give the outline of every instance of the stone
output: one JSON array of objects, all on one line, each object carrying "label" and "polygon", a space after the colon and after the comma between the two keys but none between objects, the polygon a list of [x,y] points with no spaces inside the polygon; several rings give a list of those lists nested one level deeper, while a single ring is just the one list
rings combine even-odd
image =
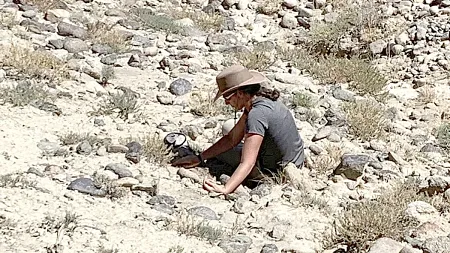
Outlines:
[{"label": "stone", "polygon": [[132,177],[122,177],[115,181],[118,186],[127,187],[131,187],[139,184],[139,180]]},{"label": "stone", "polygon": [[381,54],[384,50],[386,48],[387,44],[384,40],[380,39],[369,44],[369,48],[372,54]]},{"label": "stone", "polygon": [[153,196],[147,203],[151,205],[163,204],[172,207],[174,207],[176,203],[176,201],[174,197],[166,195],[155,195],[157,196]]},{"label": "stone", "polygon": [[287,13],[282,17],[281,24],[280,22],[281,27],[291,29],[296,28],[298,25],[298,23],[296,15],[293,13]]},{"label": "stone", "polygon": [[66,40],[64,42],[63,48],[66,50],[70,53],[79,53],[90,50],[89,49],[89,45],[88,47],[87,43],[80,39],[76,38],[66,38]]},{"label": "stone", "polygon": [[362,175],[365,167],[367,165],[371,162],[375,161],[374,159],[367,155],[346,154],[341,157],[341,162],[338,167],[334,170],[334,174],[337,175],[343,175],[347,178],[350,179],[355,180]]},{"label": "stone", "polygon": [[76,191],[94,196],[106,196],[106,192],[103,190],[96,187],[93,180],[89,178],[78,178],[70,183],[67,188],[67,189]]},{"label": "stone", "polygon": [[72,36],[76,38],[82,39],[86,39],[88,36],[87,32],[85,29],[69,23],[64,22],[60,22],[57,26],[58,34],[62,36]]},{"label": "stone", "polygon": [[107,165],[106,164],[105,170],[109,170],[112,171],[120,177],[118,178],[129,177],[133,177],[133,176],[132,172],[128,169],[126,165],[119,163],[111,163]]},{"label": "stone", "polygon": [[283,5],[287,7],[288,8],[293,8],[299,5],[299,1],[297,0],[283,0]]},{"label": "stone", "polygon": [[337,88],[339,89],[334,89],[332,93],[334,98],[344,101],[351,102],[355,101],[355,95],[353,92],[343,89]]},{"label": "stone", "polygon": [[191,215],[201,217],[208,220],[218,220],[219,218],[215,212],[211,209],[209,207],[203,206],[197,206],[189,209],[186,211]]},{"label": "stone", "polygon": [[376,240],[374,244],[369,248],[371,249],[367,252],[370,253],[385,253],[390,252],[394,253],[395,252],[399,252],[403,249],[403,245],[401,243],[389,238],[384,237]]},{"label": "stone", "polygon": [[433,175],[426,178],[419,184],[419,188],[421,192],[425,192],[431,195],[444,192],[448,189],[450,189],[450,177],[448,177],[437,175]]},{"label": "stone", "polygon": [[199,176],[199,175],[192,171],[184,168],[179,168],[179,171],[178,169],[177,174],[182,178],[189,178],[193,180],[193,181],[198,183],[202,183],[202,181]]},{"label": "stone", "polygon": [[239,236],[234,236],[230,238],[226,238],[217,245],[226,253],[243,253],[247,252],[247,251],[252,243],[252,242],[251,238],[241,235],[237,235]]},{"label": "stone", "polygon": [[175,80],[170,84],[169,89],[171,93],[177,96],[181,96],[186,94],[190,92],[192,89],[192,85],[188,80],[181,78]]},{"label": "stone", "polygon": [[76,151],[78,154],[85,155],[89,155],[92,151],[92,147],[88,140],[84,140],[76,147]]},{"label": "stone", "polygon": [[262,198],[263,197],[269,195],[271,193],[272,187],[268,184],[259,184],[259,185],[252,189],[249,194],[252,195],[257,195]]},{"label": "stone", "polygon": [[408,204],[406,209],[405,211],[405,215],[416,219],[419,221],[424,222],[426,221],[435,214],[438,214],[438,211],[433,206],[426,202],[422,201],[415,201]]},{"label": "stone", "polygon": [[450,252],[450,239],[449,237],[439,236],[441,237],[431,238],[426,240],[421,247],[424,253],[446,253]]},{"label": "stone", "polygon": [[263,245],[263,246],[260,252],[261,253],[277,253],[279,252],[278,247],[274,244],[267,244]]},{"label": "stone", "polygon": [[317,132],[312,139],[313,142],[319,141],[319,140],[327,138],[334,130],[334,128],[330,126],[325,126],[321,128]]},{"label": "stone", "polygon": [[109,145],[107,149],[108,153],[127,153],[128,151],[128,147],[127,147],[123,145]]}]

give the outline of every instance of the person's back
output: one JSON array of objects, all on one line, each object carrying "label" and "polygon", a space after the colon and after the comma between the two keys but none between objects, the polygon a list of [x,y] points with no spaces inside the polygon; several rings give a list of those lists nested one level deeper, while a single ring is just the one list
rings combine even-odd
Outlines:
[{"label": "person's back", "polygon": [[303,142],[298,131],[293,117],[291,113],[285,105],[279,101],[275,101],[262,97],[257,97],[253,102],[253,106],[249,113],[246,128],[247,133],[255,133],[264,136],[263,142],[259,154],[259,163],[262,168],[273,170],[284,166],[288,163],[293,163],[299,167],[303,166],[304,158],[304,149]]}]

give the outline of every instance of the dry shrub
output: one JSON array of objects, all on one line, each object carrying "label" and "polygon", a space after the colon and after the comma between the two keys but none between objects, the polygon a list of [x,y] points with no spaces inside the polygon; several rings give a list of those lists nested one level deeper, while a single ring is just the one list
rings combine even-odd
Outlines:
[{"label": "dry shrub", "polygon": [[336,168],[340,162],[341,160],[342,155],[344,154],[344,150],[339,146],[332,144],[327,144],[324,148],[326,152],[326,153],[313,157],[311,157],[312,161],[311,167],[320,175],[324,175],[330,172]]},{"label": "dry shrub", "polygon": [[59,135],[59,139],[63,145],[72,145],[80,143],[83,141],[88,141],[91,146],[94,146],[100,143],[102,143],[105,141],[94,135],[89,134],[91,133],[78,133],[71,131],[67,133],[60,136]]},{"label": "dry shrub", "polygon": [[53,80],[60,80],[68,78],[68,69],[65,63],[47,51],[33,50],[14,45],[9,46],[11,47],[1,49],[5,52],[4,57],[0,57],[0,65],[2,66],[11,67],[17,70],[21,73],[32,78],[39,78]]},{"label": "dry shrub", "polygon": [[282,0],[262,0],[260,4],[258,5],[257,10],[258,13],[268,15],[272,15],[278,12],[282,7]]},{"label": "dry shrub", "polygon": [[419,96],[418,100],[419,102],[424,104],[431,103],[435,102],[435,101],[437,97],[436,91],[433,88],[429,86],[423,86],[419,91]]},{"label": "dry shrub", "polygon": [[49,102],[53,101],[54,97],[50,96],[46,90],[40,85],[34,85],[27,82],[20,82],[17,86],[11,87],[0,88],[0,104],[9,103],[15,106],[37,105],[40,103]]},{"label": "dry shrub", "polygon": [[330,245],[337,245],[341,244],[346,245],[355,252],[360,252],[366,250],[370,245],[370,243],[381,237],[388,237],[397,240],[401,240],[403,235],[411,228],[417,225],[415,221],[406,217],[404,212],[408,204],[414,201],[422,200],[421,196],[417,195],[417,188],[411,185],[405,185],[399,184],[384,193],[376,199],[350,204],[339,216],[334,224],[334,230],[327,243]]},{"label": "dry shrub", "polygon": [[153,163],[162,164],[166,164],[171,161],[174,156],[174,155],[164,142],[157,133],[153,133],[148,135],[144,138],[144,141],[139,143],[144,143],[143,146],[143,153],[147,158],[148,162]]},{"label": "dry shrub", "polygon": [[12,173],[8,174],[2,175],[0,177],[0,187],[3,188],[19,188],[24,189],[31,188],[35,188],[37,183],[28,179],[21,173]]},{"label": "dry shrub", "polygon": [[46,12],[51,9],[55,9],[63,6],[64,5],[61,1],[57,0],[28,0],[27,3],[32,5],[33,6],[34,6],[39,10],[45,13]]},{"label": "dry shrub", "polygon": [[135,113],[139,111],[139,105],[136,94],[130,90],[125,89],[119,92],[110,94],[108,98],[103,102],[97,110],[90,112],[91,116],[106,115],[110,115],[117,112],[117,116],[125,120],[128,119],[131,113]]},{"label": "dry shrub", "polygon": [[102,189],[106,192],[106,197],[114,200],[126,197],[129,191],[127,188],[119,186],[114,180],[110,180],[109,178],[104,175],[103,175],[96,172],[93,174],[93,178],[94,184],[97,188]]},{"label": "dry shrub", "polygon": [[224,17],[219,14],[213,13],[215,14],[209,14],[205,12],[196,11],[184,9],[182,10],[177,10],[167,10],[168,14],[175,19],[181,19],[188,18],[192,20],[199,28],[205,31],[216,31],[214,32],[220,31],[224,22]]},{"label": "dry shrub", "polygon": [[214,90],[209,90],[205,92],[200,92],[202,91],[196,92],[192,92],[191,97],[190,104],[191,112],[196,115],[201,116],[213,116],[222,115],[226,114],[231,113],[231,108],[227,107],[222,99],[218,99],[215,103],[213,100],[215,95],[216,94]]},{"label": "dry shrub", "polygon": [[89,37],[93,42],[111,47],[116,53],[125,52],[128,48],[128,43],[127,39],[125,35],[119,31],[115,29],[111,26],[101,22],[97,21],[98,22],[91,23],[87,25]]},{"label": "dry shrub", "polygon": [[194,217],[184,212],[179,215],[178,219],[170,225],[177,231],[187,236],[194,236],[201,239],[204,239],[212,243],[216,242],[224,236],[226,236],[226,232],[223,228],[216,226],[211,225],[208,221]]},{"label": "dry shrub", "polygon": [[383,138],[385,132],[385,128],[387,125],[387,121],[385,117],[385,111],[379,103],[370,99],[364,99],[362,100],[358,100],[354,102],[344,103],[342,107],[346,115],[346,117],[349,127],[350,132],[355,136],[364,141],[369,141],[373,139]]},{"label": "dry shrub", "polygon": [[302,107],[309,108],[313,107],[314,104],[312,103],[314,102],[312,96],[305,92],[297,92],[293,94],[292,103],[294,107]]},{"label": "dry shrub", "polygon": [[256,70],[261,71],[267,70],[268,68],[274,64],[277,59],[275,50],[266,43],[260,43],[255,45],[251,51],[247,52],[237,52],[231,53],[237,63],[247,68]]},{"label": "dry shrub", "polygon": [[444,149],[448,151],[450,151],[450,123],[444,123],[440,125],[436,130],[435,136],[437,140],[439,145]]},{"label": "dry shrub", "polygon": [[18,19],[17,21],[16,19],[17,11],[16,11],[12,13],[10,12],[0,12],[0,28],[5,28],[12,29],[14,26],[19,25]]},{"label": "dry shrub", "polygon": [[151,29],[158,31],[162,31],[167,33],[182,34],[185,32],[184,28],[176,24],[172,18],[167,15],[159,14],[155,14],[152,10],[144,8],[134,8],[130,12],[131,17],[145,26]]}]

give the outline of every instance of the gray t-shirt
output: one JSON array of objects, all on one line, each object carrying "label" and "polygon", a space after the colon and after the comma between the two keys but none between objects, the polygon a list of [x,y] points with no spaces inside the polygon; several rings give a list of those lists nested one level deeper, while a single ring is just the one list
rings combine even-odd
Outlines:
[{"label": "gray t-shirt", "polygon": [[284,104],[278,101],[273,101],[263,97],[258,97],[254,100],[252,108],[249,113],[246,124],[246,132],[257,134],[263,136],[263,142],[259,152],[258,159],[260,166],[264,169],[275,170],[291,162],[298,166],[302,165],[304,161],[304,145],[296,126],[294,119],[291,113]]}]

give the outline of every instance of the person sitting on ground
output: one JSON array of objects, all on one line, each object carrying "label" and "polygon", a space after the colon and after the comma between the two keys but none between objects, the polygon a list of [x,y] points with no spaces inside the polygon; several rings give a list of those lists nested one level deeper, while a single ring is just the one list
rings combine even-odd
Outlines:
[{"label": "person sitting on ground", "polygon": [[226,195],[235,191],[238,186],[246,180],[255,179],[268,172],[275,174],[290,162],[301,168],[304,164],[304,150],[303,141],[298,131],[292,114],[284,104],[277,100],[280,94],[276,89],[272,90],[261,86],[266,80],[264,75],[256,71],[252,71],[240,65],[234,65],[227,68],[217,75],[216,80],[218,91],[214,101],[222,96],[226,104],[231,106],[238,111],[244,109],[242,115],[234,127],[209,148],[197,155],[191,155],[180,158],[172,162],[172,165],[190,168],[204,164],[205,160],[215,158],[230,165],[235,170],[225,185],[217,185],[211,180],[205,178],[203,186],[207,191],[221,193]]}]

